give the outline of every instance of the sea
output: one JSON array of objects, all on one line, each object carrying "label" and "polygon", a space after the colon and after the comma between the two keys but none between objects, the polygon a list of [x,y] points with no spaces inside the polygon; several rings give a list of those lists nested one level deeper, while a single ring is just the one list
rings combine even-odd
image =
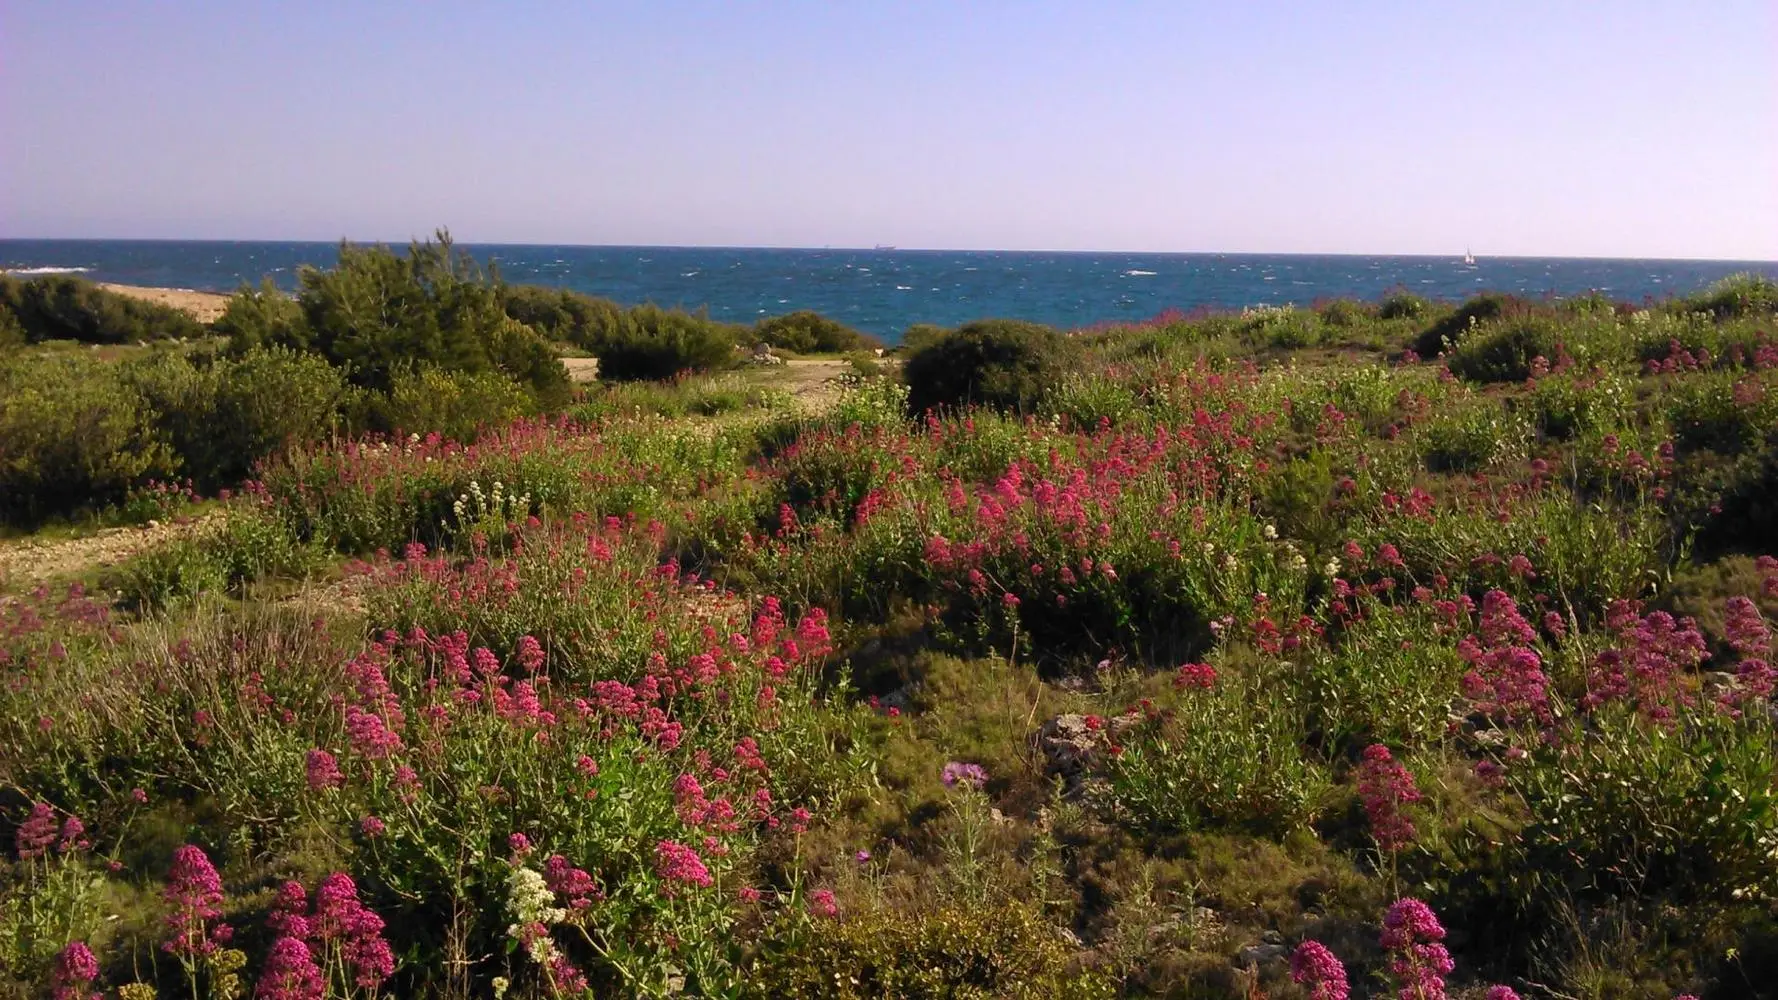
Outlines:
[{"label": "sea", "polygon": [[[461,245],[480,261],[495,263],[506,281],[560,286],[630,304],[645,302],[703,310],[720,321],[743,322],[802,309],[816,310],[893,343],[911,323],[950,325],[985,317],[1028,319],[1067,329],[1148,318],[1170,311],[1314,303],[1340,296],[1372,301],[1397,288],[1438,300],[1458,300],[1487,289],[1535,297],[1566,297],[1597,291],[1615,300],[1642,303],[1690,293],[1732,273],[1752,271],[1778,278],[1778,262],[1480,256],[1472,264],[1457,256],[1404,256],[914,250],[511,245]],[[329,266],[337,261],[337,243],[0,239],[0,268],[19,276],[70,272],[96,281],[226,292],[269,275],[282,288],[294,289],[302,266]]]}]

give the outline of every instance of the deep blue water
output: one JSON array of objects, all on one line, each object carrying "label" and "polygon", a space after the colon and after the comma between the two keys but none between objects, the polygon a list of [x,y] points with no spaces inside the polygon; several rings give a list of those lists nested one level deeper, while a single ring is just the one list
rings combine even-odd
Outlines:
[{"label": "deep blue water", "polygon": [[[1598,290],[1615,299],[1637,302],[1691,292],[1733,272],[1754,270],[1778,277],[1776,262],[1484,257],[1472,267],[1453,257],[1094,253],[472,245],[465,248],[484,261],[494,259],[508,281],[559,285],[625,302],[704,308],[717,319],[740,322],[799,309],[813,309],[892,341],[912,322],[951,325],[988,316],[1022,318],[1070,328],[1106,321],[1147,318],[1168,309],[1297,303],[1342,296],[1373,300],[1397,286],[1431,298],[1456,300],[1484,289],[1560,297]],[[0,240],[0,270],[76,269],[98,281],[222,291],[267,275],[291,289],[300,264],[331,265],[338,257],[335,243]]]}]

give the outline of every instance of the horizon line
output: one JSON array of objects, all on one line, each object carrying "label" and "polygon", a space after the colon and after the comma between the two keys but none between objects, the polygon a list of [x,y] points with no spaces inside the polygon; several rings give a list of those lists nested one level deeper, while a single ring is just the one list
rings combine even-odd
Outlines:
[{"label": "horizon line", "polygon": [[[754,244],[586,243],[453,240],[456,245],[467,247],[500,247],[663,250],[753,250],[819,252],[1050,254],[1244,257],[1407,257],[1440,259],[1465,255],[1459,252],[1270,251],[1258,250],[1169,250],[951,247]],[[84,237],[0,236],[0,244],[25,242],[86,243],[173,243],[341,245],[393,245],[428,241],[421,236],[402,239],[323,239],[136,237]],[[1467,250],[1478,259],[1543,260],[1682,261],[1778,265],[1778,259],[1687,255],[1667,256],[1584,254],[1553,254],[1476,252]]]}]

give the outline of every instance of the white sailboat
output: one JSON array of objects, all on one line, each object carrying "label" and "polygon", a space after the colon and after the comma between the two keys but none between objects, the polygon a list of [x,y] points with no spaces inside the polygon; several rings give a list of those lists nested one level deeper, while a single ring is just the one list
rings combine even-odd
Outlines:
[{"label": "white sailboat", "polygon": [[1467,266],[1473,266],[1477,263],[1475,258],[1467,247],[1463,259],[1463,263]]}]

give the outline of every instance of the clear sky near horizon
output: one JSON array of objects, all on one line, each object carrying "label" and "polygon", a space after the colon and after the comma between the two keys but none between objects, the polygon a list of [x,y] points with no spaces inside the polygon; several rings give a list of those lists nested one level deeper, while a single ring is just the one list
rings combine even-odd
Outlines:
[{"label": "clear sky near horizon", "polygon": [[464,242],[1378,253],[1452,253],[1778,259],[1778,5],[1769,0],[1181,2],[546,2],[474,3],[0,0],[0,236],[404,240],[445,224]]}]

